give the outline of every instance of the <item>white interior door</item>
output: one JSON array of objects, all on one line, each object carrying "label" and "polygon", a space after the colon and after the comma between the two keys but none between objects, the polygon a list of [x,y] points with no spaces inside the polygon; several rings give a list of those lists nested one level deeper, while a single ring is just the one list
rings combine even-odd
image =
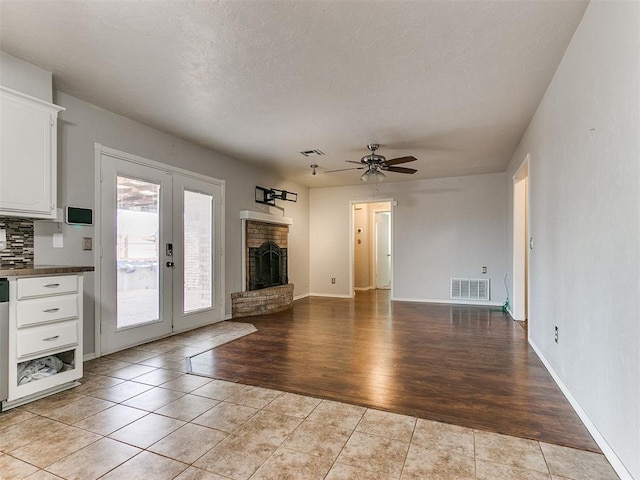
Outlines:
[{"label": "white interior door", "polygon": [[164,336],[172,332],[172,281],[173,271],[165,265],[164,244],[171,243],[172,227],[172,177],[164,171],[102,154],[101,160],[102,173],[101,190],[101,263],[100,267],[101,303],[101,352],[108,353],[141,343],[148,339]]},{"label": "white interior door", "polygon": [[223,184],[170,170],[120,158],[102,153],[100,159],[102,178],[100,186],[100,242],[102,250],[100,265],[100,339],[101,353],[109,353],[171,334],[222,320],[224,316],[223,290],[223,263],[222,226]]},{"label": "white interior door", "polygon": [[220,263],[222,252],[216,233],[221,231],[222,189],[220,185],[181,175],[173,175],[173,182],[173,238],[175,242],[173,252],[174,271],[173,312],[173,331],[182,331],[204,325],[221,319],[224,306],[221,291],[222,280]]},{"label": "white interior door", "polygon": [[386,289],[390,288],[391,282],[391,241],[390,212],[388,211],[375,212],[375,247],[376,269],[376,288]]}]

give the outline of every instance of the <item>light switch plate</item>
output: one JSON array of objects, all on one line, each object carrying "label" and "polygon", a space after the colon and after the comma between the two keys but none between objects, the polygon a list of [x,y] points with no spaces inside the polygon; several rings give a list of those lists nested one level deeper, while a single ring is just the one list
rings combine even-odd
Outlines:
[{"label": "light switch plate", "polygon": [[53,236],[53,248],[63,248],[64,244],[63,239],[63,234],[61,233],[54,233]]},{"label": "light switch plate", "polygon": [[83,237],[82,242],[82,250],[89,251],[93,250],[92,249],[92,238],[90,237]]},{"label": "light switch plate", "polygon": [[0,229],[0,250],[3,250],[7,248],[6,231],[5,229]]}]

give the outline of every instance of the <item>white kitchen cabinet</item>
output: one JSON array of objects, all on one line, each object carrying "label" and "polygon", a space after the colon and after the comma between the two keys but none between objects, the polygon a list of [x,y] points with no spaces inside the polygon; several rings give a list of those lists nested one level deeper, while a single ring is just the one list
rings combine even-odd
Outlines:
[{"label": "white kitchen cabinet", "polygon": [[[82,325],[83,279],[82,275],[71,274],[67,275],[43,276],[9,278],[9,298],[8,398],[2,408],[11,408],[76,385],[78,379],[82,377]],[[31,380],[20,384],[20,371],[32,361],[55,357],[63,362],[64,368],[50,376],[33,375]]]},{"label": "white kitchen cabinet", "polygon": [[63,108],[5,87],[0,86],[0,216],[15,216],[35,218],[55,218],[57,194],[57,115]]}]

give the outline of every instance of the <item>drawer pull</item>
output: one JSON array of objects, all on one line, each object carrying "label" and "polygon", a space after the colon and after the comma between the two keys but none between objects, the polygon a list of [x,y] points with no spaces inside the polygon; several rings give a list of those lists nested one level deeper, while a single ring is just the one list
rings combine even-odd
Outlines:
[{"label": "drawer pull", "polygon": [[49,288],[56,288],[60,286],[60,283],[51,283],[49,284],[45,284],[44,287]]},{"label": "drawer pull", "polygon": [[44,337],[43,341],[53,341],[59,338],[59,335],[56,335],[51,337],[45,338]]},{"label": "drawer pull", "polygon": [[43,310],[44,313],[54,313],[59,311],[61,309],[57,307],[55,308],[51,308]]}]

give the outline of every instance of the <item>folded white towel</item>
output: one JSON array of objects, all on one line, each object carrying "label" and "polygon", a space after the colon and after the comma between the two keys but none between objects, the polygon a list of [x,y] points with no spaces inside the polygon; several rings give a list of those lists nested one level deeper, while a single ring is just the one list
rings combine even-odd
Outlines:
[{"label": "folded white towel", "polygon": [[47,377],[56,374],[64,369],[64,363],[58,358],[54,356],[47,356],[37,359],[19,363],[17,372],[18,380],[18,385],[22,385],[32,381]]}]

